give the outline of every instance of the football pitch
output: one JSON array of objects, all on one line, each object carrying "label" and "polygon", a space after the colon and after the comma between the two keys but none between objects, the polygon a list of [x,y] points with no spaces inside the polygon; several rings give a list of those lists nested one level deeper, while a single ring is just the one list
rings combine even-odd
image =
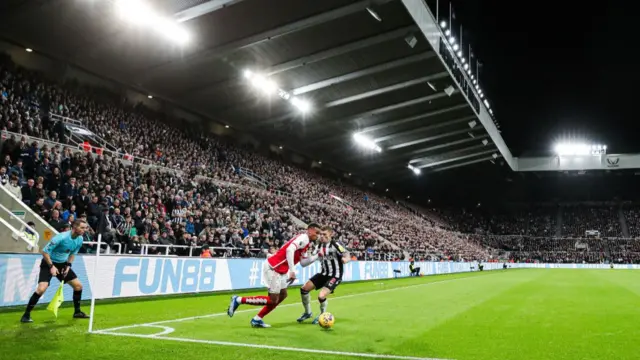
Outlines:
[{"label": "football pitch", "polygon": [[[264,320],[274,327],[267,329],[254,329],[249,326],[249,320],[260,308],[243,305],[232,319],[225,315],[230,293],[210,295],[190,295],[178,297],[161,297],[122,301],[98,301],[95,310],[95,333],[88,334],[86,320],[71,320],[72,307],[60,308],[58,320],[40,304],[32,314],[35,324],[19,324],[22,309],[0,311],[0,357],[8,359],[62,358],[71,359],[167,359],[172,358],[240,360],[245,359],[355,359],[359,358],[468,360],[473,359],[640,359],[640,270],[586,270],[510,269],[501,271],[373,281],[341,285],[329,300],[328,311],[336,316],[333,330],[323,330],[318,325],[298,324],[295,320],[302,312],[298,288],[292,288],[288,299]],[[315,301],[311,306],[317,315],[319,305]]]}]

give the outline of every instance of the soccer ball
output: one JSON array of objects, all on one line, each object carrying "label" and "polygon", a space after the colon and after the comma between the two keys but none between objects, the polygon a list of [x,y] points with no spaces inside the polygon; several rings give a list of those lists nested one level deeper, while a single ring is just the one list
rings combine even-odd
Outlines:
[{"label": "soccer ball", "polygon": [[318,322],[321,327],[325,329],[329,329],[333,327],[335,320],[334,316],[330,313],[327,312],[323,313],[319,316]]}]

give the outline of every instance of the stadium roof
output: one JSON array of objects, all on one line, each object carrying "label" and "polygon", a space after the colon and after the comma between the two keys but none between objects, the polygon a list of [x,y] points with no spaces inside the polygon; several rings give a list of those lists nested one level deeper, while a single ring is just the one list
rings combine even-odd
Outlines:
[{"label": "stadium roof", "polygon": [[[290,149],[370,181],[401,182],[415,176],[407,167],[409,163],[426,173],[474,164],[485,164],[500,155],[511,165],[512,158],[483,103],[471,87],[469,78],[450,55],[451,47],[444,41],[436,49],[441,34],[421,0],[386,0],[368,1],[329,0],[317,1],[281,0],[169,0],[152,2],[162,11],[177,18],[193,37],[190,44],[180,47],[148,31],[124,26],[114,14],[112,0],[84,2],[27,2],[9,1],[2,5],[0,28],[7,39],[69,62],[89,71],[115,80],[241,130],[257,133],[268,142]],[[263,74],[289,93],[310,102],[313,108],[306,116],[276,94],[269,97],[257,92],[242,74],[246,69]],[[358,148],[352,138],[356,132],[374,140],[382,149],[381,153]],[[457,70],[460,86],[453,80]]]}]

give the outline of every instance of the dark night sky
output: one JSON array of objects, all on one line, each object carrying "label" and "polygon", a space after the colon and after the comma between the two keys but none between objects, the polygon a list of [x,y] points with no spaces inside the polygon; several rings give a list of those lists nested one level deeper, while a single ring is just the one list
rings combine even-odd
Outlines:
[{"label": "dark night sky", "polygon": [[[531,151],[545,151],[551,149],[554,142],[561,136],[577,136],[609,145],[609,152],[640,152],[640,143],[636,140],[640,131],[640,122],[636,117],[635,83],[640,79],[634,38],[638,35],[637,25],[640,20],[632,6],[633,2],[621,1],[602,1],[593,3],[573,1],[546,2],[481,0],[453,0],[453,8],[459,24],[463,25],[464,42],[470,42],[477,56],[485,64],[480,76],[482,85],[491,102],[497,118],[502,127],[502,135],[515,156]],[[441,6],[448,8],[446,0],[441,0]]]}]

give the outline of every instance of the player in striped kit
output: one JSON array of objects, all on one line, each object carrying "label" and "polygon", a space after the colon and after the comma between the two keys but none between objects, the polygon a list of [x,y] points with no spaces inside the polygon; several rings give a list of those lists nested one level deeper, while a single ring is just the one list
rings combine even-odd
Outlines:
[{"label": "player in striped kit", "polygon": [[[310,258],[312,259],[317,258],[321,263],[321,271],[309,279],[305,285],[301,287],[301,294],[302,302],[305,312],[296,320],[300,323],[312,317],[310,302],[310,290],[319,289],[318,299],[320,306],[320,314],[326,312],[328,303],[327,296],[333,292],[341,282],[344,270],[344,266],[350,259],[350,255],[344,246],[340,243],[332,239],[333,231],[330,227],[326,226],[321,229],[321,242],[318,250],[318,254]],[[318,316],[313,320],[313,324],[318,324]]]}]

